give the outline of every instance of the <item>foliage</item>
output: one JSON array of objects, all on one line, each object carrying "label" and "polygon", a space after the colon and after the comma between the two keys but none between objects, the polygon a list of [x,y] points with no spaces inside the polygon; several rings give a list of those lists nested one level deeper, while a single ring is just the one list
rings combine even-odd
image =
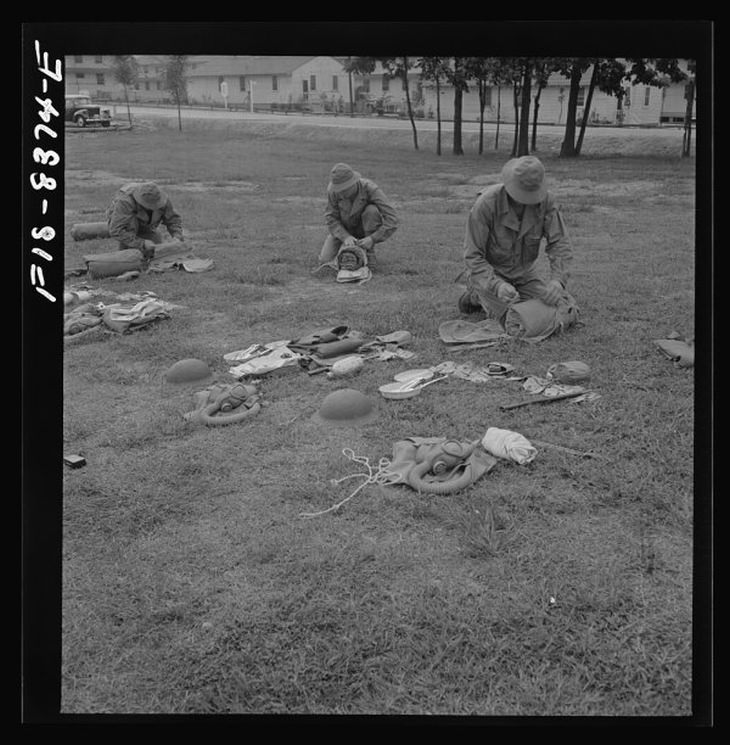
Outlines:
[{"label": "foliage", "polygon": [[180,111],[181,104],[187,99],[187,85],[186,72],[188,64],[188,55],[172,55],[168,58],[165,70],[165,83],[166,89],[172,93],[178,109],[178,125],[180,130],[182,130]]},{"label": "foliage", "polygon": [[129,104],[128,89],[136,84],[139,78],[139,68],[138,63],[134,55],[114,55],[112,63],[112,74],[115,80],[123,85],[128,116],[130,127],[132,126],[132,118]]}]

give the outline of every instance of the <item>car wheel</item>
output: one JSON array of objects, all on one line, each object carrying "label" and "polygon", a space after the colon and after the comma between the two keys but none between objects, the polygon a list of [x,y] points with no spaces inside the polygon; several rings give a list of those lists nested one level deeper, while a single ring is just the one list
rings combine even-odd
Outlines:
[{"label": "car wheel", "polygon": [[84,117],[80,115],[74,119],[75,124],[80,127],[85,127],[86,122]]}]

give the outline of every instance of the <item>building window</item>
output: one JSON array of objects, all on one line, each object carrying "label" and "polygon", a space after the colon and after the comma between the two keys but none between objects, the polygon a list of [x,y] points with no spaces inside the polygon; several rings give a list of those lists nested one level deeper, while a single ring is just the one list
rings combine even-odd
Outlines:
[{"label": "building window", "polygon": [[157,90],[161,90],[161,85],[159,81],[157,81],[156,84],[156,88]]},{"label": "building window", "polygon": [[631,89],[632,88],[628,87],[625,90],[624,104],[628,109],[631,105]]},{"label": "building window", "polygon": [[361,89],[364,92],[369,93],[370,89],[370,80],[368,77],[362,78]]},{"label": "building window", "polygon": [[245,92],[246,90],[246,80],[245,76],[239,76],[239,88],[241,92]]},{"label": "building window", "polygon": [[578,92],[577,101],[577,106],[584,106],[585,102],[585,87],[581,86]]},{"label": "building window", "polygon": [[95,55],[95,63],[99,64],[103,63],[103,56],[101,55]]},{"label": "building window", "polygon": [[278,91],[278,77],[276,76],[272,76],[272,91]]},{"label": "building window", "polygon": [[390,78],[388,74],[384,73],[382,76],[382,91],[385,92],[389,90],[390,86]]},{"label": "building window", "polygon": [[302,86],[303,94],[307,94],[309,89],[308,88],[308,82],[305,78],[302,81]]},{"label": "building window", "polygon": [[149,91],[150,89],[150,85],[149,81],[146,81],[145,84],[145,90]]},{"label": "building window", "polygon": [[337,92],[338,88],[338,77],[337,75],[333,75],[332,80],[332,90]]},{"label": "building window", "polygon": [[316,75],[310,75],[310,90],[314,91],[315,89],[316,91]]},{"label": "building window", "polygon": [[74,58],[74,62],[78,64],[84,63],[83,62],[83,56],[81,55],[75,55]]},{"label": "building window", "polygon": [[83,73],[75,73],[75,77],[78,79],[83,79],[85,76],[85,74]]},{"label": "building window", "polygon": [[644,102],[644,106],[648,106],[650,101],[650,90],[651,90],[649,86],[646,86],[645,89]]},{"label": "building window", "polygon": [[96,79],[97,85],[102,86],[105,84],[105,77],[103,73],[97,73],[96,75]]}]

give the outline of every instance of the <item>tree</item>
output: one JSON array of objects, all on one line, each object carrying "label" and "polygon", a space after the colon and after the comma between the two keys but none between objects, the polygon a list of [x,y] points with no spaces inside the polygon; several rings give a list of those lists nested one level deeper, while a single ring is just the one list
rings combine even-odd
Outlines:
[{"label": "tree", "polygon": [[436,151],[438,156],[442,154],[441,144],[442,140],[441,114],[440,101],[440,88],[441,80],[445,78],[448,65],[447,58],[437,57],[424,57],[418,59],[417,63],[421,70],[421,78],[427,80],[435,82],[436,92],[437,141]]},{"label": "tree", "polygon": [[479,57],[469,57],[465,58],[464,67],[468,78],[476,81],[479,100],[480,117],[479,122],[479,136],[478,153],[482,155],[484,147],[484,112],[486,107],[487,95],[487,91],[491,86],[498,61],[496,58]]},{"label": "tree", "polygon": [[497,88],[497,117],[494,148],[497,151],[499,141],[501,114],[501,89],[503,85],[510,83],[513,79],[513,66],[510,58],[490,58],[491,70],[491,80]]},{"label": "tree", "polygon": [[415,124],[410,95],[408,79],[408,71],[412,65],[406,55],[398,58],[384,58],[382,64],[389,74],[394,75],[401,75],[403,82],[403,88],[405,92],[408,115],[411,123],[413,133],[414,149],[419,150],[418,144],[417,129]]},{"label": "tree", "polygon": [[554,58],[539,58],[535,61],[533,73],[535,89],[532,132],[531,149],[533,153],[537,148],[536,143],[537,135],[538,115],[540,104],[540,99],[542,91],[547,85],[550,74],[554,69],[555,63]]},{"label": "tree", "polygon": [[561,73],[570,79],[570,85],[564,138],[561,146],[560,157],[577,157],[579,153],[576,148],[575,140],[577,105],[581,81],[583,74],[595,60],[588,58],[565,58],[559,63],[558,68]]},{"label": "tree", "polygon": [[695,93],[696,63],[693,59],[688,61],[688,82],[685,89],[686,108],[685,113],[682,154],[682,157],[689,157],[691,150],[692,116],[694,107]]},{"label": "tree", "polygon": [[406,95],[406,102],[408,115],[411,122],[413,133],[414,147],[418,151],[418,138],[412,108],[408,83],[408,71],[412,65],[407,56],[399,57],[370,57],[361,56],[357,57],[350,57],[343,67],[349,73],[372,74],[379,62],[387,74],[393,77],[400,76],[403,81],[403,88]]},{"label": "tree", "polygon": [[[617,97],[619,110],[624,94],[624,82],[629,80],[633,86],[641,84],[659,87],[665,86],[669,80],[679,82],[687,77],[679,67],[677,58],[628,58],[624,59],[602,58],[565,58],[557,65],[561,73],[570,77],[570,92],[565,134],[560,153],[561,157],[576,157],[580,155],[586,128],[590,115],[590,107],[595,88]],[[586,98],[579,136],[575,140],[576,126],[577,99],[580,88],[580,81],[583,75],[592,65],[593,68]]]},{"label": "tree", "polygon": [[181,105],[187,98],[187,85],[186,72],[188,55],[171,55],[168,59],[165,69],[165,79],[166,89],[172,93],[176,103],[178,112],[178,117],[179,131],[182,131],[181,112]]},{"label": "tree", "polygon": [[519,58],[509,58],[510,81],[512,85],[513,99],[513,105],[515,118],[513,142],[511,153],[511,157],[516,157],[518,152],[519,146],[520,105],[520,99],[522,91],[522,84],[523,80],[522,71],[522,60]]},{"label": "tree", "polygon": [[522,61],[521,80],[521,108],[519,126],[519,133],[516,157],[521,157],[527,155],[529,151],[529,117],[531,93],[531,87],[533,60],[526,58]]},{"label": "tree", "polygon": [[462,123],[463,93],[468,90],[468,72],[464,66],[464,58],[458,57],[453,57],[453,67],[449,66],[445,71],[448,82],[454,87],[453,140],[452,151],[454,155],[464,155],[462,143]]},{"label": "tree", "polygon": [[136,58],[132,55],[117,55],[113,57],[112,68],[112,73],[115,80],[123,86],[130,128],[132,127],[132,120],[128,95],[128,88],[135,85],[138,81],[139,73],[138,64]]}]

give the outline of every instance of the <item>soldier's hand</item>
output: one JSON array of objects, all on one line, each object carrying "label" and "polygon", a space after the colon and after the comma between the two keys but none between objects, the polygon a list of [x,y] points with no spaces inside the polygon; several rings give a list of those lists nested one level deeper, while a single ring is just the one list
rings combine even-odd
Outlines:
[{"label": "soldier's hand", "polygon": [[519,293],[513,285],[503,281],[497,290],[497,297],[504,302],[511,303],[519,298]]},{"label": "soldier's hand", "polygon": [[144,240],[143,244],[142,253],[145,260],[150,260],[154,257],[155,249],[156,244],[152,241],[148,240]]},{"label": "soldier's hand", "polygon": [[375,243],[371,237],[368,236],[364,238],[357,241],[357,244],[362,248],[368,251],[372,249]]},{"label": "soldier's hand", "polygon": [[342,243],[346,246],[352,246],[357,245],[357,240],[352,236],[348,236]]},{"label": "soldier's hand", "polygon": [[545,292],[543,296],[543,300],[546,304],[554,306],[557,305],[563,294],[563,287],[559,280],[550,280],[546,285]]}]

